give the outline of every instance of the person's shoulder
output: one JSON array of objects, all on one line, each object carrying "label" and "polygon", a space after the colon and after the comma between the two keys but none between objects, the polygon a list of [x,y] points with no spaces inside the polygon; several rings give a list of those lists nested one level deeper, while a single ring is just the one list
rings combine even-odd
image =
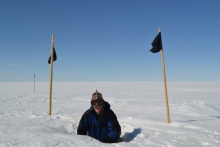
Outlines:
[{"label": "person's shoulder", "polygon": [[82,117],[83,118],[87,118],[90,113],[90,109],[89,109],[85,111]]},{"label": "person's shoulder", "polygon": [[109,109],[109,113],[113,113],[115,112],[111,109]]},{"label": "person's shoulder", "polygon": [[109,109],[109,117],[116,117],[116,116],[113,110],[111,109]]}]

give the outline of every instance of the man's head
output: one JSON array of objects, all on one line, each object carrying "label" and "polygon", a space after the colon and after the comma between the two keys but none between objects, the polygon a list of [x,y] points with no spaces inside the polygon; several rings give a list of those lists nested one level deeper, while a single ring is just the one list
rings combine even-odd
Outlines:
[{"label": "man's head", "polygon": [[101,93],[100,93],[96,90],[97,91],[92,94],[91,104],[96,112],[97,114],[101,114],[104,103],[104,100]]}]

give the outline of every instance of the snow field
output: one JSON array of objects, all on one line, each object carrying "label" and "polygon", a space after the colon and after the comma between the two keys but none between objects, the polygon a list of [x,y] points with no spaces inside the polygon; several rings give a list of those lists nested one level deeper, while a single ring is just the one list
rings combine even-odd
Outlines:
[{"label": "snow field", "polygon": [[[49,83],[39,82],[36,83],[36,93],[33,92],[34,84],[29,82],[19,83],[7,83],[1,82],[0,87],[0,147],[17,146],[28,147],[44,146],[42,147],[53,146],[66,146],[89,147],[102,146],[107,147],[111,146],[122,147],[132,147],[136,146],[141,147],[147,146],[158,147],[182,147],[191,146],[189,147],[208,146],[216,147],[220,146],[220,101],[219,103],[220,82],[167,82],[169,105],[171,123],[167,124],[165,99],[164,92],[163,82],[53,82],[52,116],[48,116],[49,102]],[[96,89],[103,94],[104,99],[110,103],[112,109],[117,116],[122,129],[121,137],[126,141],[113,144],[104,144],[94,139],[87,136],[76,136],[78,124],[82,115],[90,106],[91,95]]]}]

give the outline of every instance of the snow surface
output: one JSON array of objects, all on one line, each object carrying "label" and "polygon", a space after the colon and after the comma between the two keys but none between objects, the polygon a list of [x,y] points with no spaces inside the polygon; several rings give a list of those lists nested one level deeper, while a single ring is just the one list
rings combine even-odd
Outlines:
[{"label": "snow surface", "polygon": [[[203,146],[220,147],[220,82],[168,82],[167,86],[168,90],[168,94],[171,124],[167,124],[165,99],[164,92],[163,82],[64,82],[53,82],[52,116],[48,116],[49,102],[49,82],[40,82],[36,83],[36,92],[33,91],[34,84],[30,82],[18,83],[14,83],[0,82],[0,147],[18,146],[25,147],[50,147],[54,146],[63,147],[67,146],[82,147],[132,147],[136,146],[141,147],[187,147],[194,147]],[[96,89],[103,94],[104,99],[110,103],[112,109],[117,116],[122,129],[121,137],[126,141],[124,142],[109,144],[105,144],[87,136],[82,136],[76,135],[78,124],[82,115],[90,106],[91,95]]]}]

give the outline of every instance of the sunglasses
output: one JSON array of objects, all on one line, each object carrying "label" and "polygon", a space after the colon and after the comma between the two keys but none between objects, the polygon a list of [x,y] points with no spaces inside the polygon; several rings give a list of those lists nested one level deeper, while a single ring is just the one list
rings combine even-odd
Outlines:
[{"label": "sunglasses", "polygon": [[91,105],[94,107],[98,105],[103,106],[104,102],[103,100],[98,100],[94,101],[91,101]]}]

